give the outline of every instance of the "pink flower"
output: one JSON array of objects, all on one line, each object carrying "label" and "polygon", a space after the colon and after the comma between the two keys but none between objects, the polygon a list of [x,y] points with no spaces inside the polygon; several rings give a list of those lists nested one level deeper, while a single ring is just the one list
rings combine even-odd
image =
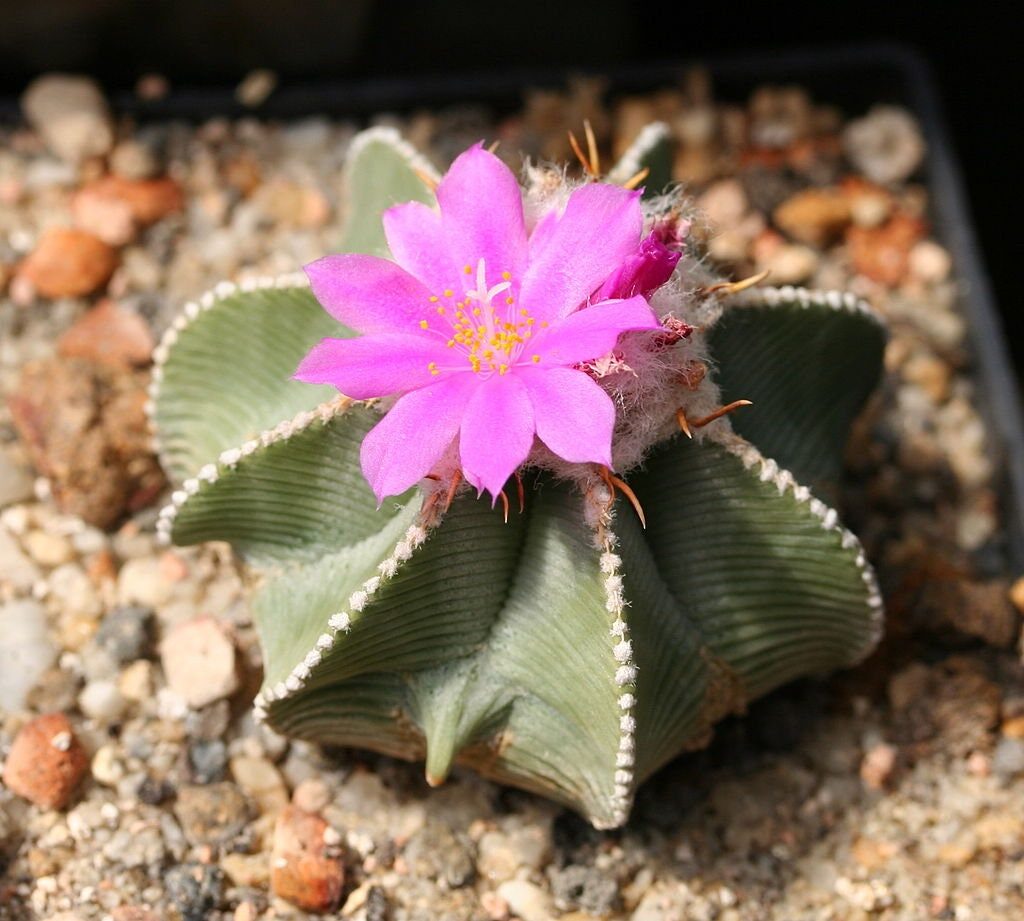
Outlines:
[{"label": "pink flower", "polygon": [[610,466],[615,407],[606,392],[578,366],[610,352],[622,332],[661,328],[643,296],[590,299],[607,279],[636,257],[643,225],[638,193],[601,183],[575,189],[562,212],[548,212],[528,234],[520,188],[511,170],[478,144],[457,158],[437,189],[438,211],[414,201],[391,208],[384,215],[384,229],[394,261],[365,255],[331,255],[305,267],[317,299],[335,319],[364,334],[352,339],[324,339],[311,350],[295,373],[296,380],[331,384],[354,399],[400,395],[379,424],[366,435],[360,452],[363,471],[378,499],[401,493],[432,471],[456,438],[462,472],[472,485],[496,497],[514,471],[526,460],[537,437],[564,461]]},{"label": "pink flower", "polygon": [[638,294],[646,298],[670,279],[682,254],[667,247],[655,231],[642,240],[638,249],[603,283],[596,296],[601,299],[630,297]]}]

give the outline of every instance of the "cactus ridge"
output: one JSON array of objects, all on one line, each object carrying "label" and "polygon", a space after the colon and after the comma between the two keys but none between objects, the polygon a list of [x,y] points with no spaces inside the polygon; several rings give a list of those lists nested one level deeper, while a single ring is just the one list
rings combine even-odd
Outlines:
[{"label": "cactus ridge", "polygon": [[[704,327],[685,348],[714,373],[687,406],[697,415],[715,401],[749,397],[756,405],[745,415],[716,419],[689,440],[664,428],[659,403],[656,444],[620,469],[647,514],[645,531],[627,502],[596,475],[566,477],[556,468],[525,469],[525,508],[508,518],[461,490],[445,510],[436,483],[377,505],[359,469],[359,445],[388,403],[340,399],[332,389],[296,384],[288,375],[317,336],[353,334],[325,316],[300,277],[222,285],[187,308],[158,347],[149,412],[162,460],[179,485],[157,519],[160,537],[180,543],[228,539],[254,574],[253,614],[264,647],[265,682],[255,702],[255,716],[289,735],[425,761],[428,782],[440,783],[456,763],[564,803],[606,828],[626,822],[638,784],[679,752],[705,743],[715,721],[789,679],[858,662],[878,641],[883,615],[881,594],[859,542],[821,497],[834,490],[844,434],[877,377],[885,335],[876,315],[857,297],[792,288],[761,289],[704,301],[691,319]],[[350,171],[384,169],[435,177],[391,131],[374,129],[354,143]],[[387,207],[393,187],[349,178],[365,192],[362,207]],[[381,252],[379,221],[352,231],[365,250]],[[239,356],[237,376],[223,368],[225,340]],[[636,145],[639,159],[661,142],[658,128]]]}]

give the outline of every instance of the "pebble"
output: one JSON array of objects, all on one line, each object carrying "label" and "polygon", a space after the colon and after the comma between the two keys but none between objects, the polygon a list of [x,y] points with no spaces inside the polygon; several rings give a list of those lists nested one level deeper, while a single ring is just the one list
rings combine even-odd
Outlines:
[{"label": "pebble", "polygon": [[331,791],[327,784],[318,777],[311,777],[301,782],[295,787],[292,798],[293,804],[302,811],[315,814],[320,812],[327,806],[331,799]]},{"label": "pebble", "polygon": [[130,205],[125,201],[101,194],[88,185],[76,192],[72,199],[71,210],[75,225],[82,230],[86,231],[113,247],[122,247],[132,241],[137,233],[137,225]]},{"label": "pebble", "polygon": [[898,756],[898,749],[888,743],[880,743],[867,750],[860,765],[860,776],[865,785],[871,790],[881,790],[888,784],[896,767]]},{"label": "pebble", "polygon": [[82,358],[120,368],[142,367],[149,364],[154,346],[153,334],[143,318],[110,299],[104,299],[84,314],[60,336],[57,342],[57,351],[61,356]]},{"label": "pebble", "polygon": [[930,284],[937,284],[946,280],[952,269],[952,259],[948,250],[932,240],[921,240],[913,246],[909,254],[908,261],[910,273],[923,282]]},{"label": "pebble", "polygon": [[39,716],[27,723],[16,735],[3,768],[3,782],[11,791],[37,805],[47,809],[62,809],[67,805],[88,770],[89,760],[67,717],[60,713],[52,713]]},{"label": "pebble", "polygon": [[213,913],[223,901],[223,873],[218,867],[200,863],[190,863],[172,867],[163,874],[164,887],[168,898],[180,916],[182,921],[209,921]]},{"label": "pebble", "polygon": [[133,139],[125,139],[116,144],[110,155],[110,167],[113,173],[122,179],[133,180],[148,179],[153,177],[160,171],[160,163],[151,146]]},{"label": "pebble", "polygon": [[775,225],[797,242],[820,248],[824,247],[839,237],[851,220],[850,206],[845,197],[836,189],[809,188],[795,194],[776,207],[772,216]]},{"label": "pebble", "polygon": [[884,225],[872,228],[854,226],[848,229],[846,239],[854,269],[870,279],[889,287],[896,287],[903,281],[908,272],[910,253],[924,232],[924,225],[920,220],[904,214],[896,214]]},{"label": "pebble", "polygon": [[118,687],[123,696],[128,700],[137,703],[147,701],[152,698],[154,689],[153,664],[146,660],[139,660],[128,665],[121,673],[118,678]]},{"label": "pebble", "polygon": [[1010,587],[1008,594],[1010,601],[1020,614],[1024,614],[1024,577],[1020,577],[1015,580]]},{"label": "pebble", "polygon": [[872,181],[883,184],[900,182],[910,177],[921,164],[925,153],[925,142],[915,118],[903,108],[879,105],[871,109],[867,116],[853,121],[843,130],[842,139],[844,151],[856,168]]},{"label": "pebble", "polygon": [[[42,605],[33,600],[26,599],[0,603],[0,711],[17,712],[24,706],[28,694],[57,659],[57,652],[48,635],[46,612]],[[2,542],[4,531],[0,528],[0,556],[2,556]],[[4,580],[0,569],[0,581]]]},{"label": "pebble", "polygon": [[105,651],[117,665],[124,665],[143,658],[149,654],[153,640],[153,613],[152,608],[130,604],[116,607],[103,618],[93,640],[94,645]]},{"label": "pebble", "polygon": [[116,250],[94,234],[78,228],[51,227],[42,234],[33,250],[18,269],[17,278],[29,284],[35,292],[46,298],[82,297],[93,293],[105,285],[115,270],[118,260]]},{"label": "pebble", "polygon": [[510,880],[501,884],[496,892],[508,905],[511,912],[523,921],[553,921],[555,916],[550,897],[547,892],[535,884],[525,880]]},{"label": "pebble", "polygon": [[222,780],[226,771],[228,760],[227,745],[220,739],[206,741],[198,741],[190,745],[188,752],[193,778],[198,784],[206,784]]},{"label": "pebble", "polygon": [[93,181],[83,186],[78,194],[97,204],[104,203],[111,207],[125,208],[135,227],[146,228],[167,216],[182,211],[184,206],[184,197],[180,184],[170,177],[146,179],[128,179],[112,174]]},{"label": "pebble", "polygon": [[97,749],[91,763],[91,774],[96,781],[110,787],[115,787],[125,775],[125,768],[117,745],[109,743]]},{"label": "pebble", "polygon": [[328,829],[327,823],[318,816],[305,813],[293,806],[288,806],[279,815],[274,829],[271,862],[271,888],[275,895],[307,911],[322,913],[333,911],[339,903],[344,883],[344,868],[325,843],[325,835]]},{"label": "pebble", "polygon": [[31,473],[25,465],[16,461],[7,450],[0,448],[0,509],[29,500],[33,495],[33,478]]},{"label": "pebble", "polygon": [[211,618],[203,617],[181,623],[168,632],[160,646],[161,663],[170,689],[194,708],[199,708],[218,700],[231,696],[239,686],[234,645],[224,628]]},{"label": "pebble", "polygon": [[993,773],[1004,779],[1008,779],[1024,773],[1024,739],[1004,737],[998,741],[991,759],[991,768]]},{"label": "pebble", "polygon": [[158,559],[149,557],[128,560],[119,570],[117,582],[117,593],[119,602],[123,605],[131,605],[154,609],[159,608],[169,601],[173,593],[174,583],[166,578]]},{"label": "pebble", "polygon": [[255,802],[262,815],[275,815],[289,804],[289,794],[281,775],[271,762],[263,758],[242,756],[238,756],[230,759],[230,767],[231,773],[239,787]]},{"label": "pebble", "polygon": [[250,818],[249,803],[234,783],[222,782],[205,785],[183,785],[178,791],[174,812],[188,841],[195,845],[225,846],[241,833]]},{"label": "pebble", "polygon": [[107,103],[98,85],[90,79],[80,76],[52,74],[39,77],[30,84],[21,98],[22,109],[26,119],[39,133],[49,148],[60,158],[73,163],[108,153],[113,143],[114,135]]},{"label": "pebble", "polygon": [[229,853],[222,856],[220,866],[230,881],[237,886],[251,887],[264,889],[268,887],[270,878],[270,869],[268,855],[264,854],[252,854]]},{"label": "pebble", "polygon": [[498,883],[514,878],[521,870],[538,871],[551,852],[551,837],[543,824],[507,823],[513,827],[486,831],[478,842],[477,866],[480,873],[491,882]]},{"label": "pebble", "polygon": [[78,706],[84,714],[102,725],[108,725],[117,722],[123,715],[127,706],[127,702],[114,681],[106,680],[98,680],[87,683],[78,697]]},{"label": "pebble", "polygon": [[68,562],[74,558],[74,549],[70,541],[62,535],[44,531],[30,531],[24,539],[24,547],[35,562],[48,568],[53,568]]},{"label": "pebble", "polygon": [[549,869],[549,878],[555,905],[562,910],[581,909],[591,915],[604,916],[614,911],[619,902],[619,892],[616,880],[594,865],[569,864],[569,866]]}]

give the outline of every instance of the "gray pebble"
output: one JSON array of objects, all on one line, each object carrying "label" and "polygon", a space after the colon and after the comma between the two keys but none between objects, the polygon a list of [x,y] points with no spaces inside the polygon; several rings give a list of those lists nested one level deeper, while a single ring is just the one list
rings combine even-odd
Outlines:
[{"label": "gray pebble", "polygon": [[119,665],[127,663],[147,656],[151,649],[152,641],[153,611],[145,607],[133,605],[124,605],[114,609],[104,618],[94,638],[94,643],[110,655]]},{"label": "gray pebble", "polygon": [[1024,739],[1008,738],[1002,738],[997,745],[993,754],[991,764],[993,772],[998,776],[1005,779],[1011,778],[1024,772]]},{"label": "gray pebble", "polygon": [[164,884],[167,897],[181,915],[183,921],[206,921],[222,902],[224,882],[221,870],[215,866],[193,863],[170,868],[164,876]]},{"label": "gray pebble", "polygon": [[552,893],[557,907],[563,910],[580,909],[589,913],[599,915],[607,914],[617,907],[619,899],[618,887],[614,879],[594,866],[573,864],[562,868],[548,870]]}]

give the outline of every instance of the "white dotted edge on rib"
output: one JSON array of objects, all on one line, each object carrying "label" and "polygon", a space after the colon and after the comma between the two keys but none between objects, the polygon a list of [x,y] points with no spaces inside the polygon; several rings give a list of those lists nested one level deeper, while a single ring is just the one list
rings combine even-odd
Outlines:
[{"label": "white dotted edge on rib", "polygon": [[881,315],[865,300],[852,293],[835,290],[815,290],[789,285],[776,287],[754,287],[730,296],[724,306],[726,311],[735,307],[771,307],[794,304],[803,308],[822,307],[867,317],[883,328],[887,326]]},{"label": "white dotted edge on rib", "polygon": [[606,611],[613,617],[609,630],[614,642],[612,650],[615,663],[614,681],[618,690],[619,726],[619,739],[616,755],[613,792],[610,801],[612,816],[609,828],[618,827],[628,819],[635,790],[635,772],[636,720],[634,711],[636,703],[635,688],[637,669],[633,656],[633,646],[624,614],[627,604],[624,594],[621,557],[615,552],[616,538],[606,527],[604,544],[599,563],[604,582]]},{"label": "white dotted edge on rib", "polygon": [[671,133],[669,126],[665,123],[660,121],[653,121],[644,126],[631,144],[608,173],[606,178],[608,182],[619,184],[626,182],[640,171],[643,167],[642,158],[658,144],[670,137]]},{"label": "white dotted edge on rib", "polygon": [[441,175],[432,162],[406,139],[401,134],[396,128],[388,126],[375,126],[360,132],[352,138],[346,156],[345,182],[349,182],[353,162],[365,148],[374,143],[384,143],[397,152],[409,165],[414,170],[423,174],[435,182],[440,181]]},{"label": "white dotted edge on rib", "polygon": [[732,432],[709,433],[709,437],[739,459],[747,470],[756,470],[760,481],[774,484],[781,496],[789,494],[801,505],[805,506],[820,522],[823,529],[837,535],[844,550],[855,552],[854,560],[866,589],[871,621],[869,639],[853,661],[860,661],[870,653],[881,639],[884,626],[884,602],[875,571],[867,558],[859,538],[840,523],[837,511],[813,495],[808,487],[799,484],[791,472],[780,467],[776,461],[763,455],[754,445]]},{"label": "white dotted edge on rib", "polygon": [[244,459],[261,449],[287,440],[307,429],[316,422],[325,423],[350,407],[353,401],[342,396],[319,405],[312,410],[302,412],[236,447],[222,451],[216,462],[204,465],[195,476],[185,479],[179,488],[172,492],[170,502],[159,511],[156,522],[156,532],[158,541],[163,544],[169,544],[175,519],[190,498],[199,493],[204,486],[214,484],[225,471],[232,470]]},{"label": "white dotted edge on rib", "polygon": [[408,528],[402,539],[398,541],[390,555],[378,565],[376,575],[370,577],[349,597],[346,608],[338,611],[328,619],[325,631],[317,639],[314,646],[292,670],[285,679],[260,691],[253,703],[253,716],[258,723],[266,720],[268,707],[274,703],[282,701],[302,690],[314,669],[334,646],[339,635],[348,632],[351,626],[353,615],[359,614],[385,583],[394,578],[403,563],[410,559],[417,548],[423,544],[428,536],[427,529],[415,523]]},{"label": "white dotted edge on rib", "polygon": [[153,352],[153,363],[145,410],[152,441],[152,449],[166,469],[168,465],[162,451],[156,417],[156,409],[166,363],[181,334],[202,315],[236,294],[269,289],[308,288],[310,283],[304,273],[297,272],[273,276],[264,276],[247,279],[239,283],[222,281],[195,300],[187,303],[168,327]]}]

